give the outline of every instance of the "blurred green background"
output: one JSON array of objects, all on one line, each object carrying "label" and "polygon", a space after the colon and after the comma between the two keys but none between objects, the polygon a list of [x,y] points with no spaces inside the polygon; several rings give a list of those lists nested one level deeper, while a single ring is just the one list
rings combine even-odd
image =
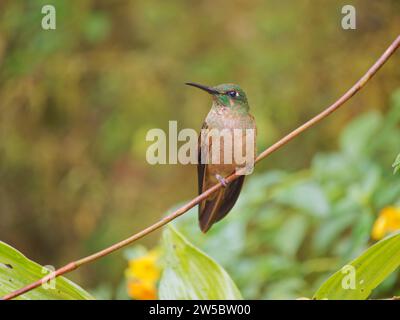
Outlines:
[{"label": "blurred green background", "polygon": [[[124,238],[157,220],[172,206],[197,194],[196,166],[147,164],[145,135],[150,128],[168,129],[168,120],[178,120],[178,129],[189,128],[199,129],[210,106],[209,96],[184,86],[184,82],[193,81],[212,85],[229,82],[239,83],[245,90],[258,126],[258,150],[263,149],[334,101],[362,75],[397,35],[400,29],[400,4],[399,0],[317,1],[300,0],[295,2],[250,0],[224,1],[168,1],[44,0],[20,1],[2,0],[0,4],[0,238],[41,264],[60,266]],[[290,181],[306,180],[304,189],[281,196],[279,204],[290,211],[292,230],[287,221],[266,195],[262,197],[261,213],[253,208],[259,205],[243,200],[231,215],[218,225],[226,228],[240,216],[254,218],[240,224],[247,232],[232,231],[228,238],[218,238],[218,229],[208,237],[217,246],[232,242],[240,244],[243,251],[230,261],[214,256],[230,272],[247,298],[282,298],[309,294],[320,280],[312,275],[308,277],[287,262],[287,258],[299,268],[316,268],[329,274],[348,258],[352,258],[368,244],[370,228],[375,217],[384,206],[395,204],[399,196],[394,186],[391,165],[400,148],[398,126],[400,75],[400,59],[397,53],[369,84],[341,110],[260,164],[243,191],[248,193],[259,184],[264,192],[271,178],[267,172],[279,172]],[[120,251],[68,276],[86,288],[95,289],[102,285],[115,289],[120,284],[127,263]],[[57,30],[47,32],[41,28],[41,7],[46,4],[54,4],[57,11]],[[357,8],[357,30],[341,29],[341,7],[348,3]],[[367,117],[358,137],[363,142],[351,144],[353,133],[342,133],[355,116]],[[288,200],[305,199],[312,204],[314,194],[321,195],[318,209],[294,205]],[[140,241],[149,248],[156,244],[160,234],[156,232]],[[359,207],[343,203],[355,194],[363,205]],[[275,252],[269,247],[274,234],[280,234]],[[317,248],[307,244],[314,233],[318,235]],[[193,220],[197,241],[206,241]],[[256,273],[250,255],[262,261]],[[252,224],[266,228],[253,233]],[[368,200],[376,192],[384,198]],[[334,227],[325,226],[326,221],[333,221]],[[306,212],[318,210],[310,217]],[[346,188],[354,184],[360,188]]]}]

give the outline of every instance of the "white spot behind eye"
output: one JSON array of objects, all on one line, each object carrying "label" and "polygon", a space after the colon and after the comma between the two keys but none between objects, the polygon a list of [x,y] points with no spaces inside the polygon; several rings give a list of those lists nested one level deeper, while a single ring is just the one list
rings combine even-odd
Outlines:
[{"label": "white spot behind eye", "polygon": [[239,93],[235,90],[233,90],[228,92],[227,92],[229,96],[234,97],[239,97]]}]

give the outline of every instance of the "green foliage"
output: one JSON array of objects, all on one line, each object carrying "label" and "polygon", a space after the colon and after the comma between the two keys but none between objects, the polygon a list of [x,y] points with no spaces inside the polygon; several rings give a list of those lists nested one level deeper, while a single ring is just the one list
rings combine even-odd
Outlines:
[{"label": "green foliage", "polygon": [[394,173],[396,174],[400,169],[400,154],[399,154],[396,159],[394,163],[393,162]]},{"label": "green foliage", "polygon": [[368,298],[372,291],[395,270],[400,266],[400,232],[383,240],[374,245],[367,250],[360,256],[345,266],[346,269],[340,270],[333,275],[319,288],[314,297],[316,299],[355,300],[359,300]]},{"label": "green foliage", "polygon": [[[400,140],[399,117],[400,103],[396,102],[385,116],[375,111],[362,114],[349,124],[340,136],[340,149],[335,152],[318,153],[313,159],[308,169],[294,173],[275,171],[252,175],[247,180],[237,204],[227,218],[215,225],[206,236],[197,231],[197,208],[175,222],[182,232],[194,243],[221,263],[231,276],[245,298],[264,299],[298,298],[304,296],[311,297],[325,280],[348,261],[353,259],[372,244],[370,237],[372,225],[380,210],[387,206],[400,205],[400,185],[397,177],[393,176],[390,167],[393,152],[398,146]],[[397,271],[372,293],[374,298],[393,296],[400,294]],[[369,288],[378,283],[370,282]]]},{"label": "green foliage", "polygon": [[168,226],[163,234],[164,260],[163,272],[159,287],[159,295],[160,299],[184,299],[188,300],[209,299],[242,299],[241,295],[236,286],[224,269],[211,258],[191,244],[185,237],[172,227]]},{"label": "green foliage", "polygon": [[[0,297],[19,289],[43,277],[49,273],[49,270],[30,260],[18,251],[5,243],[0,241]],[[50,281],[55,281],[54,289],[51,282],[47,283],[47,288],[41,286],[16,298],[22,300],[72,300],[93,299],[92,296],[80,287],[64,277],[59,277]]]}]

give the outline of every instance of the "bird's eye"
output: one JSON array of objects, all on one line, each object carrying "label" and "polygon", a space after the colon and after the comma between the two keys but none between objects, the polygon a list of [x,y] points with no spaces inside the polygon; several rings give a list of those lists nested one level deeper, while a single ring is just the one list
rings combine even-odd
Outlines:
[{"label": "bird's eye", "polygon": [[238,97],[239,95],[239,93],[237,91],[233,90],[232,91],[228,91],[227,93],[230,97],[235,98],[233,97]]}]

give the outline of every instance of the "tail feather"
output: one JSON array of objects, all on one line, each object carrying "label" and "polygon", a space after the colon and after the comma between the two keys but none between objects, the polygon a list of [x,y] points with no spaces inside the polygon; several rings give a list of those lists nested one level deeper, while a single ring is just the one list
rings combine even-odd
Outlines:
[{"label": "tail feather", "polygon": [[200,204],[199,209],[199,219],[200,229],[205,233],[210,229],[212,225],[220,220],[226,216],[232,208],[236,202],[239,196],[244,180],[245,176],[241,176],[225,188],[220,189],[213,197],[206,200]]}]

